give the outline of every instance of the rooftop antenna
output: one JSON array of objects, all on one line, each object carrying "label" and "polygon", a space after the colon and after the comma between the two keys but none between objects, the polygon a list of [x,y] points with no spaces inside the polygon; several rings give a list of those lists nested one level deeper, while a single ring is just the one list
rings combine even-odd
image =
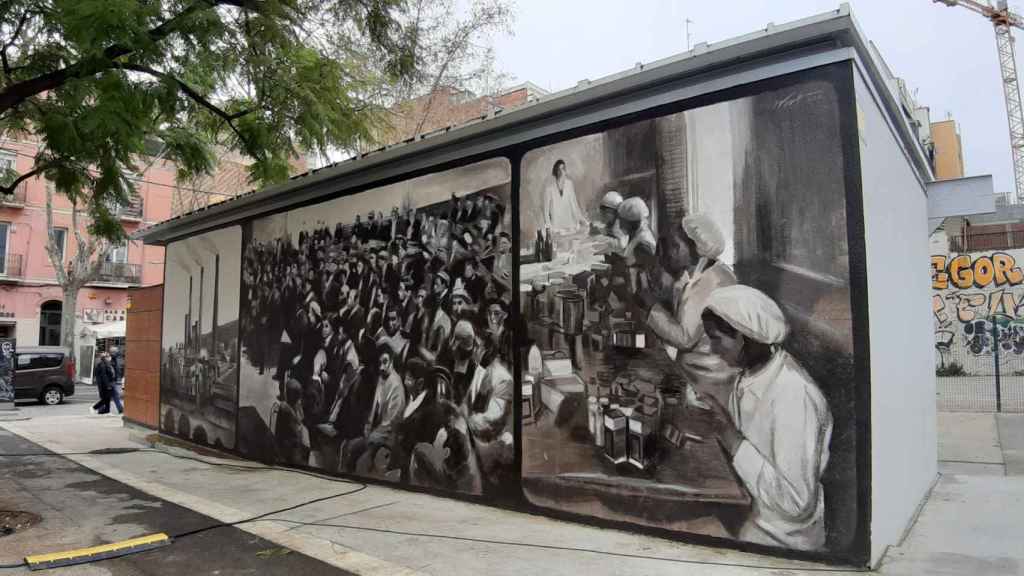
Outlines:
[{"label": "rooftop antenna", "polygon": [[686,35],[687,47],[687,51],[691,50],[691,43],[692,37],[690,33],[690,24],[695,23],[691,19],[687,18],[685,20]]}]

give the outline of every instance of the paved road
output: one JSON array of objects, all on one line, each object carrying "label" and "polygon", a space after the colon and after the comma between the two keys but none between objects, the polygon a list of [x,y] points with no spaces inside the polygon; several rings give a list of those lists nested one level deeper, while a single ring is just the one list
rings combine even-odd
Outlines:
[{"label": "paved road", "polygon": [[[0,538],[0,564],[17,563],[24,555],[68,550],[160,532],[178,534],[217,524],[215,520],[185,508],[152,497],[131,487],[103,476],[62,457],[15,457],[2,455],[48,453],[46,449],[0,428],[0,509],[26,510],[42,516],[43,522],[22,532]],[[131,576],[153,575],[264,574],[340,575],[349,574],[309,557],[286,549],[233,527],[222,527],[177,539],[170,546],[120,558],[54,571],[64,574]],[[28,572],[22,569],[0,571],[3,575]],[[87,406],[86,399],[79,406]]]},{"label": "paved road", "polygon": [[96,388],[90,385],[77,384],[74,396],[67,397],[62,404],[55,406],[48,406],[37,401],[18,401],[17,406],[24,416],[36,417],[78,415],[89,414],[90,406],[99,400]]}]

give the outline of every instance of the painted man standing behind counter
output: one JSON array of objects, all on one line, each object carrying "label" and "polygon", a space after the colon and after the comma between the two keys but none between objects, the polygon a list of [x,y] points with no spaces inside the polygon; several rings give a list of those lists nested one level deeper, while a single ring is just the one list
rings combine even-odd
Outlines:
[{"label": "painted man standing behind counter", "polygon": [[565,161],[560,159],[555,162],[552,171],[552,179],[545,188],[543,214],[544,226],[558,233],[567,234],[575,233],[580,229],[586,229],[590,224],[579,205],[573,182],[568,176]]}]

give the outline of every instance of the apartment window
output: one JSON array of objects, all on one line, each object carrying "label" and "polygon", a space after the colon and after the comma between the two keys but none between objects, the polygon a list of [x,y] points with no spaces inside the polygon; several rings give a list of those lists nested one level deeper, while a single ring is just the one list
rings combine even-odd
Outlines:
[{"label": "apartment window", "polygon": [[12,151],[0,149],[0,173],[8,169],[16,169],[16,153]]},{"label": "apartment window", "polygon": [[0,275],[3,275],[7,273],[7,266],[8,252],[7,248],[8,244],[8,233],[10,228],[10,224],[6,222],[0,222]]},{"label": "apartment window", "polygon": [[66,250],[67,229],[65,228],[58,227],[53,229],[52,233],[60,256],[60,261],[63,262],[65,258]]},{"label": "apartment window", "polygon": [[106,257],[106,262],[117,263],[127,263],[128,247],[127,240],[111,250]]}]

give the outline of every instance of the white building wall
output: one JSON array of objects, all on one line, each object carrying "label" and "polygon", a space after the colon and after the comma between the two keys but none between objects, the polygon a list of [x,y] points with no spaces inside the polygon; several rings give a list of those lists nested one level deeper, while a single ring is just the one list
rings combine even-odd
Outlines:
[{"label": "white building wall", "polygon": [[871,399],[872,520],[871,525],[871,562],[878,563],[888,546],[898,544],[937,475],[937,462],[934,348],[931,341],[930,278],[923,263],[928,261],[927,198],[922,184],[917,178],[907,157],[861,77],[857,74],[856,98],[860,146],[869,299]]},{"label": "white building wall", "polygon": [[18,346],[33,346],[38,345],[39,337],[39,315],[32,317],[22,317],[16,318],[15,338]]}]

